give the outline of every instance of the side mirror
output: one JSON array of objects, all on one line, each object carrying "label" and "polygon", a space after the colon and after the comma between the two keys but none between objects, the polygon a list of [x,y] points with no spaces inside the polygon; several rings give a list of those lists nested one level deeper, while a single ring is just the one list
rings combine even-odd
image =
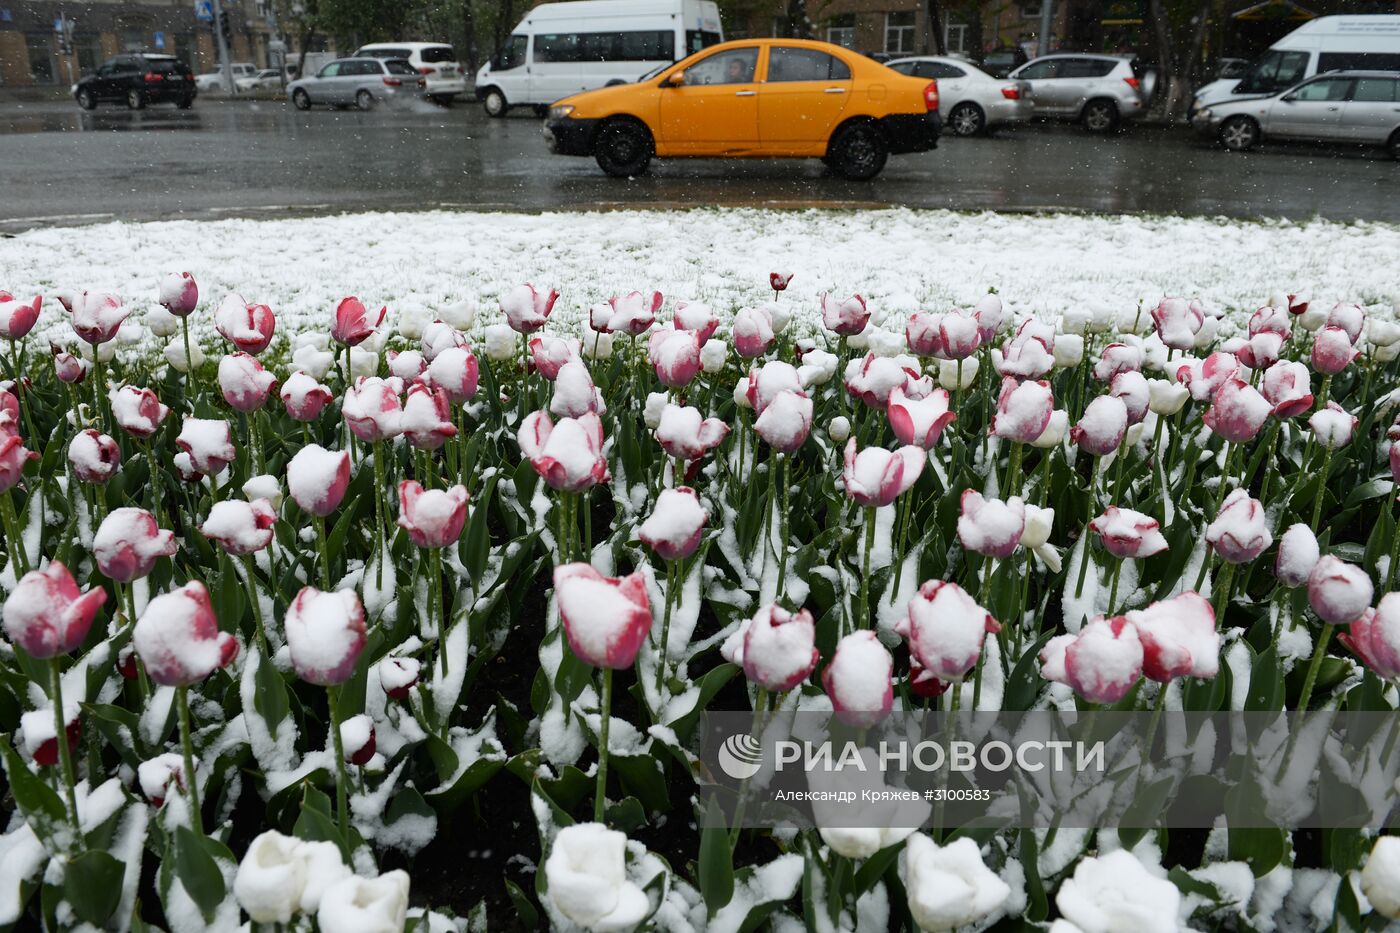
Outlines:
[{"label": "side mirror", "polygon": [[670,74],[666,77],[662,83],[662,87],[677,87],[685,85],[685,71],[681,70]]},{"label": "side mirror", "polygon": [[1291,103],[1297,100],[1295,95],[1290,94],[1282,97],[1281,100],[1286,103]]}]

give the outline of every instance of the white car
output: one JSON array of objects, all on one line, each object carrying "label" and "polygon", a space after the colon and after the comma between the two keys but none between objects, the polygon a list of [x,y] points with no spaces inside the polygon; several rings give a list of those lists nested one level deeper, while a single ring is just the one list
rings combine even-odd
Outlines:
[{"label": "white car", "polygon": [[264,69],[251,76],[235,79],[235,90],[240,93],[248,93],[263,90],[277,90],[281,88],[283,83],[279,71],[275,69]]},{"label": "white car", "polygon": [[950,57],[921,56],[894,60],[886,63],[888,67],[903,74],[937,80],[939,93],[939,111],[945,126],[958,136],[970,136],[991,131],[995,127],[1029,120],[1034,111],[1030,83],[993,77],[969,62]]},{"label": "white car", "polygon": [[354,53],[354,57],[371,57],[383,60],[397,59],[407,61],[426,81],[425,96],[436,103],[447,105],[458,95],[466,93],[466,78],[453,46],[443,43],[413,42],[375,43],[362,46]]},{"label": "white car", "polygon": [[[195,76],[196,88],[201,93],[217,92],[222,90],[223,71],[217,70]],[[230,67],[232,78],[235,83],[235,90],[239,80],[252,77],[258,73],[257,67],[252,63],[241,62],[239,63],[232,63]]]}]

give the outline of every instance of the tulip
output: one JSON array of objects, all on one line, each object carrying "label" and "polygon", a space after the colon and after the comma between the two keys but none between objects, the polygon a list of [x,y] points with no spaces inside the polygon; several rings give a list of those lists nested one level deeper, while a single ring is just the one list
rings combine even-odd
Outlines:
[{"label": "tulip", "polygon": [[906,322],[905,335],[906,343],[910,352],[923,357],[940,357],[945,354],[940,330],[941,316],[930,312],[916,310]]},{"label": "tulip", "polygon": [[1382,916],[1393,920],[1400,919],[1400,840],[1392,836],[1377,836],[1365,866],[1360,873],[1360,888],[1373,909]]},{"label": "tulip", "polygon": [[1252,369],[1266,369],[1279,361],[1285,337],[1275,332],[1266,331],[1252,336],[1236,350],[1237,357],[1243,365]]},{"label": "tulip", "polygon": [[1066,929],[1088,933],[1119,933],[1124,930],[1142,933],[1176,933],[1185,926],[1178,920],[1182,897],[1179,889],[1164,876],[1158,877],[1150,873],[1129,849],[1118,850],[1080,860],[1072,877],[1062,881],[1055,902],[1064,921],[1057,921],[1056,933]]},{"label": "tulip", "polygon": [[951,392],[969,389],[976,381],[981,362],[975,357],[970,357],[966,359],[952,360],[939,360],[937,381],[940,386]]},{"label": "tulip", "polygon": [[55,560],[41,569],[28,572],[18,582],[3,605],[3,623],[6,634],[33,659],[44,660],[70,653],[82,645],[99,610],[108,596],[100,587],[81,592],[65,565]]},{"label": "tulip", "polygon": [[331,331],[332,339],[343,346],[356,346],[371,336],[378,327],[382,324],[387,312],[387,307],[381,307],[376,315],[371,316],[363,304],[358,298],[352,296],[341,299],[335,310]]},{"label": "tulip", "polygon": [[459,540],[466,522],[468,495],[465,487],[458,485],[445,490],[425,490],[417,481],[407,480],[399,484],[400,513],[398,519],[399,526],[405,529],[416,546],[426,548],[444,548]]},{"label": "tulip", "polygon": [[1373,317],[1368,319],[1366,331],[1368,342],[1377,349],[1391,348],[1400,343],[1400,323],[1394,323]]},{"label": "tulip", "polygon": [[342,406],[342,416],[353,435],[366,443],[377,443],[394,437],[402,433],[403,410],[395,384],[378,377],[362,377],[346,391]]},{"label": "tulip", "polygon": [[562,418],[556,425],[544,411],[536,411],[527,416],[516,436],[521,450],[537,473],[553,488],[573,492],[581,491],[598,482],[605,482],[609,477],[606,461],[602,454],[603,432],[602,425],[596,414],[589,413],[577,418]]},{"label": "tulip", "polygon": [[1311,528],[1307,524],[1299,522],[1293,525],[1281,536],[1275,564],[1275,574],[1285,587],[1296,587],[1306,584],[1313,570],[1320,558],[1320,550],[1318,542]]},{"label": "tulip", "polygon": [[1248,322],[1247,331],[1251,337],[1264,333],[1274,333],[1280,336],[1286,342],[1291,336],[1291,320],[1285,310],[1269,305],[1265,305],[1256,310],[1251,316]]},{"label": "tulip", "polygon": [[850,437],[852,428],[851,424],[849,419],[843,416],[837,416],[831,420],[828,426],[828,435],[832,441],[838,444],[842,444]]},{"label": "tulip", "polygon": [[1314,398],[1310,390],[1310,372],[1304,364],[1292,361],[1279,361],[1265,370],[1262,380],[1263,395],[1272,406],[1272,415],[1279,419],[1291,418],[1312,408]]},{"label": "tulip", "polygon": [[920,673],[914,682],[921,683],[934,679],[941,681],[959,681],[973,670],[981,656],[986,635],[999,633],[1000,627],[996,620],[963,589],[955,583],[931,580],[922,584],[916,596],[909,601],[907,615],[894,624],[895,632],[908,640],[911,657],[919,662]]},{"label": "tulip", "polygon": [[983,863],[978,843],[971,838],[963,837],[941,846],[920,832],[909,837],[905,847],[906,874],[905,883],[909,912],[921,931],[951,931],[980,922],[1008,902],[1011,888]]},{"label": "tulip", "polygon": [[71,313],[71,326],[80,339],[93,347],[111,341],[130,312],[116,295],[89,292],[84,291],[71,300],[68,309]]},{"label": "tulip", "polygon": [[340,724],[340,736],[344,763],[362,767],[373,759],[376,749],[376,738],[372,719],[367,715],[362,714],[348,718]]},{"label": "tulip", "polygon": [[1105,549],[1120,559],[1142,559],[1166,550],[1168,546],[1157,520],[1134,510],[1109,506],[1104,513],[1089,523],[1089,529],[1098,534]]},{"label": "tulip", "polygon": [[908,387],[910,382],[920,378],[918,373],[903,366],[897,360],[868,353],[863,359],[851,359],[846,366],[844,376],[845,385],[848,392],[859,399],[869,408],[883,410],[887,408],[890,394],[896,386]]},{"label": "tulip", "polygon": [[939,338],[943,353],[948,359],[962,360],[974,354],[983,341],[980,332],[977,318],[960,310],[954,310],[940,317],[938,324]]},{"label": "tulip", "polygon": [[821,306],[823,325],[829,330],[844,338],[864,332],[870,316],[866,301],[861,295],[856,294],[844,299],[839,299],[825,292],[821,297]]},{"label": "tulip", "polygon": [[1264,396],[1246,382],[1237,378],[1231,378],[1220,387],[1212,398],[1211,405],[1202,417],[1203,422],[1215,433],[1228,442],[1237,443],[1253,439],[1272,413],[1273,407]]},{"label": "tulip", "polygon": [[649,341],[648,354],[658,379],[670,389],[682,389],[694,379],[701,367],[701,339],[695,332],[680,330],[662,330],[654,332]]},{"label": "tulip", "polygon": [[769,272],[769,278],[770,288],[776,293],[786,290],[793,276],[792,272]]},{"label": "tulip", "polygon": [[723,653],[727,659],[743,668],[746,678],[760,689],[781,694],[795,688],[809,678],[820,658],[815,645],[815,624],[811,613],[804,609],[791,614],[776,602],[762,607],[751,619],[745,620]]},{"label": "tulip", "polygon": [[1189,390],[1184,386],[1165,379],[1148,379],[1148,409],[1160,417],[1169,417],[1178,413],[1183,407],[1189,396]]},{"label": "tulip", "polygon": [[421,450],[437,450],[457,434],[457,428],[453,425],[448,396],[443,389],[416,384],[409,388],[402,410],[400,425],[402,432],[414,447]]},{"label": "tulip", "polygon": [[1015,495],[1005,501],[984,498],[980,492],[966,488],[961,495],[957,533],[963,547],[988,557],[1004,559],[1014,553],[1025,527],[1025,512],[1024,501]]},{"label": "tulip", "polygon": [[672,325],[677,329],[696,333],[702,346],[710,340],[719,326],[719,318],[707,303],[681,301],[676,304]]},{"label": "tulip", "polygon": [[280,397],[289,416],[298,422],[308,423],[317,421],[326,406],[332,402],[334,397],[331,391],[304,372],[298,371],[291,374],[280,388]]},{"label": "tulip", "polygon": [[1024,379],[1037,379],[1049,373],[1055,364],[1053,350],[1055,339],[1053,328],[1033,319],[1028,319],[1020,325],[1014,337],[1007,341],[1001,349],[993,349],[992,354],[993,362],[999,374]]},{"label": "tulip", "polygon": [[728,361],[729,347],[721,338],[710,338],[702,345],[700,354],[702,371],[709,374],[715,374],[723,371]]},{"label": "tulip", "polygon": [[[774,360],[768,362],[741,382],[746,397],[745,404],[760,415],[778,394],[784,391],[802,392],[804,387],[798,370],[790,364],[783,361]],[[739,404],[736,389],[736,404]]]},{"label": "tulip", "polygon": [[150,574],[158,558],[172,556],[179,550],[172,531],[160,529],[154,516],[143,509],[126,507],[112,510],[102,522],[93,538],[92,549],[94,558],[103,575],[116,582],[127,583]]},{"label": "tulip", "polygon": [[1345,331],[1350,341],[1354,344],[1360,337],[1365,321],[1365,313],[1359,305],[1352,303],[1336,303],[1328,313],[1326,319],[1326,327],[1339,327]]},{"label": "tulip", "polygon": [[[430,365],[437,357],[448,349],[465,346],[467,342],[465,337],[452,325],[440,320],[427,323],[420,338],[420,349],[424,360]],[[513,333],[507,325],[491,325],[503,332],[508,349],[514,345]]]},{"label": "tulip", "polygon": [[703,419],[698,408],[667,403],[661,410],[654,435],[667,456],[685,461],[697,460],[719,445],[730,431],[728,425],[716,418]]},{"label": "tulip", "polygon": [[532,284],[528,283],[516,287],[500,298],[500,309],[505,317],[510,328],[518,333],[527,334],[538,330],[544,326],[559,295],[552,288],[546,293],[538,291]]},{"label": "tulip", "polygon": [[[0,493],[5,493],[19,483],[22,478],[23,468],[28,461],[39,459],[39,453],[24,448],[22,437],[0,427]],[[22,542],[18,542],[18,531],[6,528],[6,534],[22,546]],[[5,508],[13,508],[7,504]]]},{"label": "tulip", "polygon": [[188,455],[193,466],[201,474],[212,477],[217,476],[236,456],[229,426],[226,421],[193,418],[186,416],[183,420],[182,430],[176,439],[177,446]]},{"label": "tulip", "polygon": [[7,293],[0,301],[0,337],[13,342],[21,340],[28,335],[37,322],[42,302],[42,296],[36,296],[29,302],[10,299]]},{"label": "tulip", "polygon": [[603,333],[625,333],[635,338],[649,329],[655,322],[655,317],[663,302],[663,295],[658,290],[648,294],[638,291],[633,291],[621,296],[615,296],[609,299],[605,310],[603,305],[596,306],[590,313],[592,328]]},{"label": "tulip", "polygon": [[412,383],[416,381],[426,372],[427,362],[421,351],[411,350],[400,352],[390,350],[386,354],[390,374],[406,383]]},{"label": "tulip", "polygon": [[1115,376],[1123,372],[1138,371],[1142,368],[1145,356],[1139,347],[1121,343],[1111,343],[1102,349],[1099,360],[1094,365],[1094,377],[1102,382],[1111,383]]},{"label": "tulip", "polygon": [[394,870],[374,878],[364,878],[352,875],[326,889],[316,913],[317,928],[323,931],[351,931],[355,933],[398,933],[404,929],[409,900],[410,878],[406,871]]},{"label": "tulip", "polygon": [[1089,703],[1112,704],[1122,699],[1142,674],[1145,652],[1135,627],[1121,616],[1108,619],[1098,617],[1088,623],[1064,650],[1064,669],[1066,682]]},{"label": "tulip", "polygon": [[[20,718],[20,729],[23,748],[39,767],[51,767],[59,763],[60,756],[56,728],[57,720],[47,708],[23,714]],[[63,729],[67,756],[71,756],[76,752],[81,735],[81,720],[78,706],[74,704],[67,706],[64,711],[67,726]]]},{"label": "tulip", "polygon": [[1360,419],[1349,413],[1334,401],[1329,401],[1326,407],[1314,413],[1308,423],[1317,442],[1330,451],[1347,445],[1351,441]]},{"label": "tulip", "polygon": [[112,414],[118,425],[134,437],[143,440],[152,437],[169,413],[169,408],[163,404],[152,390],[127,385],[112,391],[109,397]]},{"label": "tulip", "polygon": [[68,458],[71,471],[76,478],[86,483],[101,484],[107,482],[120,468],[122,457],[121,450],[114,439],[93,429],[85,429],[74,436],[68,448]]},{"label": "tulip", "polygon": [[845,635],[837,644],[833,657],[822,673],[822,683],[838,719],[849,727],[866,728],[876,725],[891,712],[893,698],[892,679],[893,659],[873,631],[863,630]]},{"label": "tulip", "polygon": [[545,335],[530,337],[527,342],[531,364],[547,381],[553,381],[563,365],[579,357],[577,342]]},{"label": "tulip", "polygon": [[1179,350],[1191,350],[1194,346],[1196,334],[1201,328],[1204,318],[1203,314],[1199,307],[1183,298],[1163,298],[1159,304],[1150,314],[1159,337],[1165,346]]},{"label": "tulip", "polygon": [[1370,604],[1374,590],[1370,577],[1363,570],[1332,555],[1324,555],[1315,565],[1308,578],[1308,590],[1309,602],[1314,611],[1324,622],[1334,625],[1348,624],[1358,619]]},{"label": "tulip", "polygon": [[285,836],[274,830],[269,830],[256,837],[249,846],[234,879],[233,892],[239,904],[255,924],[289,924],[300,906],[300,900],[306,885],[306,865],[300,850],[305,843],[294,837]]},{"label": "tulip", "polygon": [[188,453],[180,450],[172,459],[172,463],[181,482],[192,484],[200,482],[204,477],[195,467]]},{"label": "tulip", "polygon": [[1263,504],[1250,497],[1245,489],[1236,489],[1226,499],[1216,518],[1206,529],[1206,540],[1219,555],[1228,562],[1238,564],[1253,560],[1272,543],[1272,536],[1268,530]]},{"label": "tulip", "polygon": [[185,785],[182,760],[180,754],[166,753],[140,763],[137,769],[137,778],[143,792],[153,807],[159,808],[163,805],[172,784],[182,791]]},{"label": "tulip", "polygon": [[1311,352],[1311,362],[1314,370],[1328,376],[1339,374],[1360,355],[1346,331],[1337,326],[1327,326],[1316,334]]},{"label": "tulip", "polygon": [[1054,400],[1050,385],[1046,380],[1019,382],[1009,376],[1003,379],[991,428],[993,435],[1015,443],[1033,443],[1041,436],[1049,425],[1053,410]]},{"label": "tulip", "polygon": [[274,511],[280,510],[283,499],[280,482],[276,477],[269,474],[264,474],[251,477],[242,485],[241,491],[246,501],[253,502],[258,499],[266,499]]},{"label": "tulip", "polygon": [[218,370],[218,381],[225,401],[235,410],[245,413],[250,413],[262,408],[276,384],[276,378],[264,369],[255,357],[240,352],[228,355],[221,359]]},{"label": "tulip", "polygon": [[422,662],[410,657],[387,657],[380,661],[376,667],[381,688],[390,699],[401,700],[407,699],[413,687],[419,682]]},{"label": "tulip", "polygon": [[350,679],[366,642],[365,614],[360,599],[353,590],[322,591],[307,585],[300,590],[287,609],[284,625],[292,665],[298,677],[307,682],[322,686],[336,686]]},{"label": "tulip", "polygon": [[850,438],[845,449],[845,463],[842,476],[846,495],[865,508],[878,508],[888,505],[917,481],[927,458],[922,449],[913,445],[907,445],[893,452],[880,448],[867,448],[858,454],[855,438]]},{"label": "tulip", "polygon": [[912,398],[903,386],[897,386],[889,392],[888,415],[896,439],[903,445],[914,445],[929,451],[937,445],[943,430],[957,418],[956,414],[948,409],[950,398],[947,391],[940,388],[920,398]]},{"label": "tulip", "polygon": [[57,347],[53,347],[53,360],[56,377],[63,383],[70,385],[82,382],[87,372],[87,365],[85,361],[71,353],[60,351]]},{"label": "tulip", "polygon": [[1115,375],[1111,381],[1110,395],[1121,399],[1125,403],[1129,425],[1137,424],[1143,421],[1150,407],[1151,390],[1147,380],[1139,371],[1126,371]]},{"label": "tulip", "polygon": [[323,519],[335,512],[345,496],[350,478],[350,454],[346,451],[330,451],[315,444],[310,444],[301,448],[293,457],[287,467],[288,492],[301,510]]},{"label": "tulip", "polygon": [[1338,636],[1338,640],[1359,657],[1362,661],[1377,677],[1393,682],[1400,678],[1400,593],[1391,592],[1384,595],[1374,609],[1367,608],[1360,617],[1349,625],[1349,631]]},{"label": "tulip", "polygon": [[776,338],[771,318],[764,309],[743,308],[736,314],[731,331],[731,335],[735,350],[742,358],[750,359],[760,357],[767,353]]},{"label": "tulip", "polygon": [[602,393],[594,384],[586,364],[580,359],[575,359],[561,367],[556,379],[550,405],[550,413],[559,416],[577,418],[590,413],[599,414],[605,413],[607,409]]},{"label": "tulip", "polygon": [[544,865],[549,898],[556,909],[575,925],[587,930],[618,931],[635,929],[647,916],[650,908],[647,895],[638,885],[628,880],[625,866],[627,838],[623,833],[606,828],[601,822],[571,824],[559,830]]},{"label": "tulip", "polygon": [[[1038,449],[1048,450],[1060,445],[1069,430],[1068,419],[1068,412],[1062,409],[1056,409],[1051,412],[1050,418],[1045,429],[1031,444]],[[1048,464],[1048,456],[1044,462]]]},{"label": "tulip", "polygon": [[1061,333],[1056,335],[1053,350],[1053,360],[1055,368],[1066,369],[1077,367],[1082,363],[1084,355],[1084,339],[1082,335]]},{"label": "tulip", "polygon": [[216,330],[228,341],[245,353],[257,356],[270,345],[276,326],[276,319],[268,305],[250,305],[238,294],[230,294],[223,299],[214,313]]},{"label": "tulip", "polygon": [[271,542],[277,517],[274,507],[268,499],[260,498],[250,502],[233,499],[220,501],[213,504],[208,517],[200,528],[200,532],[207,538],[216,542],[224,551],[233,556],[246,556],[266,548]]},{"label": "tulip", "polygon": [[662,490],[650,516],[638,527],[638,537],[664,560],[671,561],[686,558],[693,554],[699,545],[707,517],[694,490],[688,487],[681,486]]},{"label": "tulip", "polygon": [[207,589],[200,581],[191,581],[183,586],[151,600],[135,627],[132,639],[135,649],[151,679],[158,684],[181,687],[204,680],[215,670],[226,666],[237,654],[238,644],[233,635],[219,631]]},{"label": "tulip", "polygon": [[476,396],[479,386],[479,364],[474,354],[465,347],[451,347],[440,352],[427,367],[427,374],[431,385],[445,391],[450,402],[456,405],[462,405]]},{"label": "tulip", "polygon": [[195,278],[188,272],[166,274],[158,284],[158,303],[170,314],[181,318],[186,317],[194,311],[198,304],[199,292]]},{"label": "tulip", "polygon": [[1188,676],[1206,679],[1215,677],[1218,672],[1221,640],[1217,630],[1215,613],[1208,601],[1192,590],[1171,598],[1153,603],[1144,609],[1127,612],[1126,619],[1136,630],[1143,649],[1143,672],[1146,677],[1163,684],[1176,677]]},{"label": "tulip", "polygon": [[787,390],[778,393],[755,420],[753,429],[774,451],[786,454],[794,453],[805,441],[810,431],[813,415],[813,402],[805,393]]},{"label": "tulip", "polygon": [[1222,386],[1234,378],[1239,368],[1239,359],[1232,354],[1224,352],[1211,353],[1204,361],[1179,366],[1176,372],[1177,381],[1188,387],[1194,400],[1201,401],[1211,399]]},{"label": "tulip", "polygon": [[1096,396],[1086,407],[1079,423],[1070,429],[1071,442],[1092,455],[1105,456],[1118,450],[1122,444],[1128,424],[1128,410],[1123,400],[1112,396]]}]

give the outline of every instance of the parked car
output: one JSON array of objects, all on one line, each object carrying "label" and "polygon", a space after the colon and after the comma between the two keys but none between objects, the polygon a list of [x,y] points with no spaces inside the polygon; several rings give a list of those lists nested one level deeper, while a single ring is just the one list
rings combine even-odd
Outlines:
[{"label": "parked car", "polygon": [[865,180],[880,173],[889,155],[934,149],[941,128],[937,82],[903,76],[854,51],[823,42],[780,39],[757,39],[722,43],[664,69],[659,76],[635,84],[614,86],[567,97],[551,106],[543,131],[551,152],[562,155],[593,156],[604,172],[617,178],[644,173],[653,157],[817,157],[843,178]]},{"label": "parked car", "polygon": [[408,61],[426,80],[426,96],[438,104],[449,105],[458,94],[464,94],[467,89],[465,75],[453,47],[445,43],[403,42],[399,43],[379,43],[362,46],[355,53],[355,57],[372,57],[380,59],[400,59]]},{"label": "parked car", "polygon": [[1140,118],[1146,111],[1153,83],[1147,72],[1131,59],[1119,56],[1088,54],[1052,54],[1035,59],[1011,72],[1010,79],[1030,83],[1035,115],[1077,121],[1090,133],[1107,133],[1118,127],[1125,120]]},{"label": "parked car", "polygon": [[1028,120],[1034,111],[1029,83],[997,79],[968,62],[947,57],[923,56],[895,60],[887,63],[887,67],[906,75],[938,81],[940,115],[945,126],[958,136],[969,136],[991,131],[994,127]]},{"label": "parked car", "polygon": [[188,65],[171,55],[144,53],[128,53],[113,57],[105,62],[93,73],[83,77],[71,88],[78,105],[86,110],[93,110],[100,102],[124,102],[129,109],[140,110],[150,103],[173,103],[181,109],[189,109],[198,93],[193,73]]},{"label": "parked car", "polygon": [[314,104],[325,104],[338,107],[353,105],[367,111],[382,102],[405,102],[421,97],[427,82],[407,61],[399,59],[383,60],[372,58],[346,58],[327,63],[315,76],[298,79],[287,86],[288,96],[298,110],[307,110]]},{"label": "parked car", "polygon": [[248,93],[264,90],[279,90],[283,84],[282,76],[277,69],[262,69],[254,75],[240,78],[235,81],[235,90],[240,93]]},{"label": "parked car", "polygon": [[1019,47],[997,48],[987,54],[982,58],[981,68],[993,77],[1004,78],[1008,76],[1012,70],[1028,62],[1028,55]]},{"label": "parked car", "polygon": [[1252,149],[1264,139],[1274,138],[1384,145],[1393,157],[1400,159],[1400,73],[1373,71],[1337,72],[1307,80],[1279,94],[1264,98],[1247,98],[1213,104],[1194,113],[1193,124],[1198,132],[1215,137],[1226,150],[1241,151]]},{"label": "parked car", "polygon": [[[198,75],[195,79],[197,90],[206,93],[222,91],[223,74],[221,70],[216,70]],[[230,64],[231,75],[236,87],[238,80],[254,76],[259,71],[253,63],[240,62]]]}]

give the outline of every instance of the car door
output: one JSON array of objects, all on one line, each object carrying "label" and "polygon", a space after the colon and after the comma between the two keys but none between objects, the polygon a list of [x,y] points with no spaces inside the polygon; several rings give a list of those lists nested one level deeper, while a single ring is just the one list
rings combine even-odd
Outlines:
[{"label": "car door", "polygon": [[759,146],[757,80],[761,46],[749,45],[726,49],[709,55],[684,69],[682,84],[660,87],[660,137],[656,141],[660,153],[718,155],[751,153]]},{"label": "car door", "polygon": [[114,99],[123,99],[131,88],[135,87],[142,72],[141,63],[139,57],[128,55],[120,55],[113,60],[114,66],[106,85],[104,96]]},{"label": "car door", "polygon": [[950,110],[959,102],[966,99],[971,80],[965,70],[950,63],[938,61],[918,61],[911,73],[914,76],[938,81],[940,115],[946,118]]},{"label": "car door", "polygon": [[1061,66],[1065,59],[1053,58],[1030,62],[1010,75],[1013,80],[1024,81],[1031,85],[1035,112],[1044,115],[1054,115],[1068,111],[1068,103],[1059,87]]},{"label": "car door", "polygon": [[117,59],[110,59],[99,67],[94,74],[90,87],[94,99],[107,99],[114,96],[114,79],[117,72]]},{"label": "car door", "polygon": [[1341,139],[1341,123],[1342,109],[1354,82],[1349,78],[1323,77],[1298,86],[1272,101],[1269,107],[1265,132],[1276,136],[1313,139]]},{"label": "car door", "polygon": [[341,68],[345,63],[340,60],[326,64],[310,81],[307,90],[310,97],[315,103],[338,104],[345,102],[340,95],[342,89],[341,78]]},{"label": "car door", "polygon": [[768,50],[765,76],[758,89],[758,124],[760,145],[766,154],[791,154],[824,153],[828,140],[852,97],[852,74],[848,63],[822,50],[773,44]]},{"label": "car door", "polygon": [[1344,138],[1360,142],[1384,144],[1400,124],[1400,79],[1382,76],[1357,78],[1349,100],[1343,105],[1341,123],[1341,134]]}]

